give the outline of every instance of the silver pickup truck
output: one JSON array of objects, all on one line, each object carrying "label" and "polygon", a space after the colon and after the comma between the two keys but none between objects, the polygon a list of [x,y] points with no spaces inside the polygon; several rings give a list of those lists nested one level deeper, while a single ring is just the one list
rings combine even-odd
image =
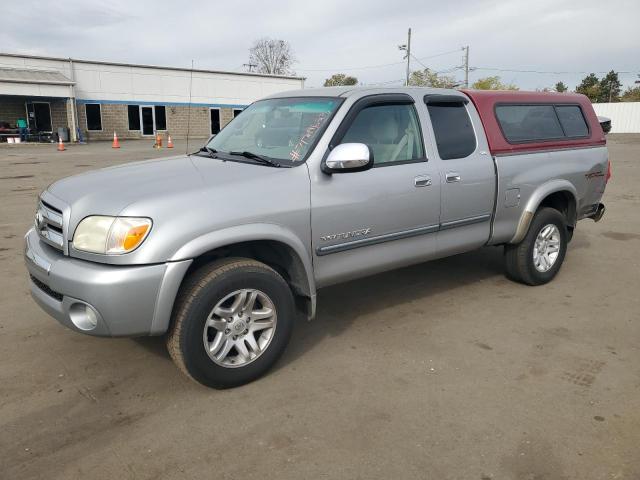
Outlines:
[{"label": "silver pickup truck", "polygon": [[25,236],[25,256],[32,296],[40,306],[62,324],[81,333],[100,336],[166,335],[170,356],[187,375],[208,386],[223,388],[247,383],[265,373],[283,353],[297,318],[314,316],[318,288],[399,267],[466,252],[487,245],[504,245],[507,276],[531,286],[550,282],[559,271],[578,219],[601,219],[605,207],[600,203],[610,172],[605,136],[587,97],[572,94],[463,91],[416,88],[341,88],[301,90],[275,95],[253,103],[199,151],[189,155],[127,164],[73,176],[53,183],[40,195],[33,228]]}]

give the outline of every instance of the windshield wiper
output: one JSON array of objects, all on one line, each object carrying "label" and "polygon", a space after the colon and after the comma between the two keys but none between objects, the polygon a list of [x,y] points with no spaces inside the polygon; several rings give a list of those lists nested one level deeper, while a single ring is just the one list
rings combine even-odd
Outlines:
[{"label": "windshield wiper", "polygon": [[267,165],[278,168],[282,166],[282,165],[267,157],[262,156],[248,151],[230,151],[228,155],[233,155],[242,156],[249,159],[255,160]]},{"label": "windshield wiper", "polygon": [[218,151],[214,149],[207,146],[203,146],[196,152],[195,153],[207,152],[211,158],[218,158],[215,154],[219,153],[218,152]]}]

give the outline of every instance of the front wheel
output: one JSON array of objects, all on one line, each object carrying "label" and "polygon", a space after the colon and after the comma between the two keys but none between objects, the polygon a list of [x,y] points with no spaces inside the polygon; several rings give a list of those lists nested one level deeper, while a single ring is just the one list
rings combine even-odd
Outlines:
[{"label": "front wheel", "polygon": [[565,256],[569,237],[564,216],[557,210],[550,208],[543,208],[536,213],[525,237],[518,245],[505,245],[505,259],[507,276],[514,280],[530,285],[540,285],[550,282],[556,275],[560,269]]},{"label": "front wheel", "polygon": [[195,380],[207,386],[218,388],[226,388],[242,385],[260,377],[274,364],[284,351],[292,332],[294,319],[294,303],[290,288],[281,276],[267,265],[250,259],[233,258],[221,260],[200,268],[188,277],[180,291],[167,340],[167,344],[170,355],[181,370]]}]

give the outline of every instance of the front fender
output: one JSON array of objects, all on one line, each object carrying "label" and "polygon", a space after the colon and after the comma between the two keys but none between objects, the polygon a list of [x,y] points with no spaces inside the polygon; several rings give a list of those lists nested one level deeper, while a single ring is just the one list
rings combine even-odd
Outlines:
[{"label": "front fender", "polygon": [[178,261],[195,258],[215,249],[242,242],[270,240],[280,242],[291,248],[299,258],[304,268],[311,298],[315,299],[316,288],[310,254],[301,239],[292,231],[278,224],[263,223],[239,225],[218,230],[203,235],[193,239],[181,247],[171,256],[170,261]]},{"label": "front fender", "polygon": [[527,233],[531,222],[535,213],[542,202],[548,196],[556,192],[566,191],[570,192],[577,206],[577,191],[574,185],[566,179],[554,179],[539,186],[530,197],[520,217],[515,235],[508,243],[515,244],[521,242]]}]

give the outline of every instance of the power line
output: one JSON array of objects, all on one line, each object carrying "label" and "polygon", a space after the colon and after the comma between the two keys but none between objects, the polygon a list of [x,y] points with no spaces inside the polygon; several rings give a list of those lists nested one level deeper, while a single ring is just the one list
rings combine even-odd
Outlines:
[{"label": "power line", "polygon": [[418,59],[415,55],[411,54],[411,58],[412,57],[422,66],[426,69],[429,69],[429,67],[423,63],[420,59]]},{"label": "power line", "polygon": [[[468,84],[468,73],[469,69],[468,62],[468,47],[461,47],[463,48],[441,53],[426,57],[419,58],[412,54],[410,54],[422,67],[426,69],[431,71],[436,74],[440,74],[451,73],[459,69],[465,69],[465,84]],[[460,66],[456,66],[441,70],[437,71],[431,70],[432,69],[420,60],[427,60],[425,59],[433,58],[444,55],[459,52],[460,50],[464,51],[465,55],[463,59],[464,65]]]},{"label": "power line", "polygon": [[444,74],[451,73],[457,70],[461,70],[464,69],[464,66],[456,66],[452,67],[438,71],[434,71],[434,73],[439,74]]},{"label": "power line", "polygon": [[[588,74],[592,73],[596,74],[606,74],[610,71],[543,71],[533,70],[511,69],[502,68],[484,67],[472,67],[472,70],[498,71],[505,72],[526,73],[549,74],[554,74],[558,75],[563,74]],[[632,74],[636,72],[628,71],[618,71],[615,73],[622,74]]]},{"label": "power line", "polygon": [[424,57],[420,57],[420,60],[425,60],[438,57],[441,56],[447,55],[448,54],[457,53],[461,50],[459,49],[449,51]]},{"label": "power line", "polygon": [[397,62],[385,64],[364,66],[357,67],[339,68],[333,68],[311,69],[305,69],[297,68],[296,70],[303,72],[322,72],[343,71],[347,71],[368,69],[383,68],[383,67],[394,66],[406,63],[402,60],[401,62]]},{"label": "power line", "polygon": [[456,70],[463,69],[465,65],[461,66],[455,66],[440,70],[437,71],[432,69],[417,59],[415,56],[411,55],[418,63],[426,69],[427,69],[431,72],[437,74],[441,74],[454,72]]},{"label": "power line", "polygon": [[[321,68],[311,69],[297,68],[296,70],[303,72],[319,72],[342,71],[346,71],[359,70],[381,68],[400,65],[407,63],[404,61],[375,65],[370,65],[354,67],[341,67]],[[420,60],[425,60],[458,52],[461,50],[457,49],[455,50],[447,51],[424,57],[416,57],[413,55],[411,56],[415,59],[420,63]]]},{"label": "power line", "polygon": [[371,86],[390,85],[390,84],[399,83],[404,84],[405,80],[404,77],[403,79],[389,80],[390,81],[377,82],[362,84],[360,85],[363,86]]}]

